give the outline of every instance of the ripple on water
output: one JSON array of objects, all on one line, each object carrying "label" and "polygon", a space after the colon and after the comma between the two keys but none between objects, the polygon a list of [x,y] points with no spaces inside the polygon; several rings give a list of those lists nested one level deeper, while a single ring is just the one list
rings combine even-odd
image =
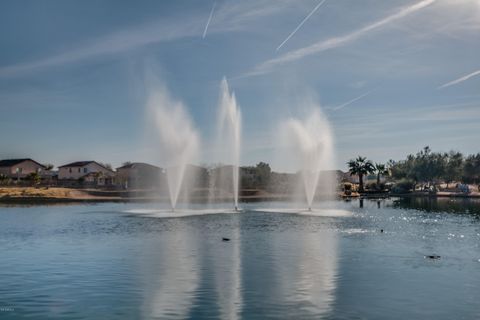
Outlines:
[{"label": "ripple on water", "polygon": [[209,215],[222,214],[236,214],[242,212],[231,209],[180,209],[173,211],[169,209],[160,210],[156,209],[131,209],[123,212],[127,213],[146,217],[163,218],[173,218],[195,216]]},{"label": "ripple on water", "polygon": [[303,208],[302,209],[296,208],[260,208],[252,210],[257,212],[274,213],[293,214],[309,216],[328,217],[348,217],[353,215],[351,211],[340,209],[317,209],[307,210]]}]

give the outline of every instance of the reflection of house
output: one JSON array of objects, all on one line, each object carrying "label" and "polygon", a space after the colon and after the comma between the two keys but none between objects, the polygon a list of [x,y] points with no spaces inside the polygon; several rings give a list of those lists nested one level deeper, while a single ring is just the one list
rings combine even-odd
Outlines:
[{"label": "reflection of house", "polygon": [[31,159],[28,158],[24,159],[18,159],[0,160],[0,173],[10,178],[24,178],[28,175],[32,173],[40,173],[45,170],[45,166]]},{"label": "reflection of house", "polygon": [[113,179],[115,174],[113,171],[94,161],[80,161],[64,165],[59,167],[58,178],[60,180],[83,180],[84,182],[97,184],[98,185],[109,185],[113,183]]},{"label": "reflection of house", "polygon": [[158,187],[162,181],[164,173],[162,169],[156,166],[145,163],[128,163],[123,166],[118,168],[117,167],[116,183],[121,186],[127,189],[144,188],[149,188]]}]

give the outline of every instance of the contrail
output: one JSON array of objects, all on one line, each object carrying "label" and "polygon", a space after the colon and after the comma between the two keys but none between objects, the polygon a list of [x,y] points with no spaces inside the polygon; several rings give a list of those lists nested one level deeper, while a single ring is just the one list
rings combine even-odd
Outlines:
[{"label": "contrail", "polygon": [[206,36],[207,31],[213,15],[216,4],[216,2],[214,2],[208,19],[203,33],[202,39],[204,39]]},{"label": "contrail", "polygon": [[450,86],[455,85],[462,82],[467,80],[475,76],[480,75],[480,70],[478,70],[476,71],[464,76],[450,82],[446,83],[436,89],[442,89]]},{"label": "contrail", "polygon": [[303,26],[303,25],[317,10],[326,0],[321,0],[315,7],[291,33],[276,49],[277,52],[294,34]]},{"label": "contrail", "polygon": [[368,95],[375,90],[371,90],[353,99],[348,101],[345,103],[335,107],[333,107],[330,109],[336,111],[341,109],[363,98]]},{"label": "contrail", "polygon": [[270,72],[276,66],[302,59],[306,57],[349,44],[351,42],[355,41],[369,33],[391,23],[414,13],[435,3],[438,0],[424,0],[403,8],[392,14],[363,27],[342,36],[338,36],[317,42],[311,45],[288,52],[280,56],[266,61],[258,65],[248,72],[243,75],[247,77],[264,74]]}]

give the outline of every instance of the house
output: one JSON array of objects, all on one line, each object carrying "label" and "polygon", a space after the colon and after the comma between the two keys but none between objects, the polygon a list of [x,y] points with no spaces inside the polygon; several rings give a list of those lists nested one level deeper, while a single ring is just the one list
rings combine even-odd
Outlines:
[{"label": "house", "polygon": [[32,173],[42,173],[46,168],[45,166],[29,158],[22,159],[16,159],[0,160],[0,175],[4,175],[10,178],[22,179]]},{"label": "house", "polygon": [[137,162],[132,163],[127,163],[121,167],[116,169],[116,183],[126,189],[147,188],[151,188],[158,187],[163,179],[165,179],[165,174],[163,169],[159,167],[145,163]]},{"label": "house", "polygon": [[58,176],[58,180],[81,180],[88,183],[93,183],[99,185],[108,185],[112,184],[115,175],[114,171],[113,171],[98,163],[94,161],[79,161],[64,165],[59,167]]},{"label": "house", "polygon": [[79,179],[82,179],[83,183],[87,185],[98,186],[109,186],[114,184],[114,178],[111,174],[106,174],[101,171],[97,171],[99,172],[92,172],[88,173]]}]

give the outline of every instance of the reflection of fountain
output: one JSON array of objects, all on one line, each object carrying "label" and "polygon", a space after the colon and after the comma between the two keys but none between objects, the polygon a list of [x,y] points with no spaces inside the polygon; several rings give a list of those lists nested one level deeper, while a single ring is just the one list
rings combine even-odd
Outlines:
[{"label": "reflection of fountain", "polygon": [[317,192],[319,179],[322,178],[322,186],[326,194],[332,194],[334,186],[334,181],[324,181],[335,178],[324,171],[332,168],[333,162],[333,138],[328,121],[318,107],[303,121],[295,119],[290,119],[284,124],[290,145],[296,151],[295,154],[300,165],[304,190],[307,201],[308,209],[311,210],[315,195]]},{"label": "reflection of fountain", "polygon": [[[282,264],[278,266],[278,274],[280,286],[277,291],[283,295],[279,298],[287,305],[302,306],[317,318],[319,318],[331,311],[335,296],[336,284],[335,280],[337,276],[338,269],[337,260],[337,241],[335,233],[324,229],[323,232],[311,233],[292,234],[292,239],[285,239],[282,233],[283,240],[273,240],[275,244],[288,241],[291,248],[287,251],[295,253],[287,259],[282,259]],[[283,247],[278,249],[280,254],[285,251]]]},{"label": "reflection of fountain", "polygon": [[240,152],[241,136],[241,113],[236,101],[234,92],[230,93],[227,81],[224,77],[221,83],[221,89],[219,107],[219,137],[221,137],[221,150],[226,153],[228,162],[232,163],[232,186],[234,198],[234,208],[238,211],[239,179]]},{"label": "reflection of fountain", "polygon": [[150,259],[141,262],[144,268],[148,269],[142,274],[151,275],[155,275],[157,277],[145,279],[145,295],[142,310],[143,314],[142,318],[154,319],[162,319],[166,318],[173,319],[183,319],[187,318],[194,302],[195,293],[198,288],[200,278],[198,262],[194,253],[196,250],[195,241],[189,232],[176,230],[178,231],[169,234],[167,241],[154,242],[150,255]]},{"label": "reflection of fountain", "polygon": [[[230,232],[232,240],[226,245],[222,244],[220,248],[216,249],[214,253],[215,257],[214,263],[215,277],[214,277],[217,289],[221,319],[237,319],[241,317],[239,315],[242,308],[242,278],[241,249],[241,234],[238,226]],[[239,221],[240,217],[235,215],[235,220]]]},{"label": "reflection of fountain", "polygon": [[185,180],[186,166],[194,160],[197,154],[199,146],[199,138],[188,115],[185,110],[184,106],[179,102],[172,100],[164,88],[157,88],[151,92],[147,103],[147,107],[150,117],[154,122],[158,135],[159,154],[167,168],[167,176],[170,201],[172,210],[175,210],[183,181]]}]

